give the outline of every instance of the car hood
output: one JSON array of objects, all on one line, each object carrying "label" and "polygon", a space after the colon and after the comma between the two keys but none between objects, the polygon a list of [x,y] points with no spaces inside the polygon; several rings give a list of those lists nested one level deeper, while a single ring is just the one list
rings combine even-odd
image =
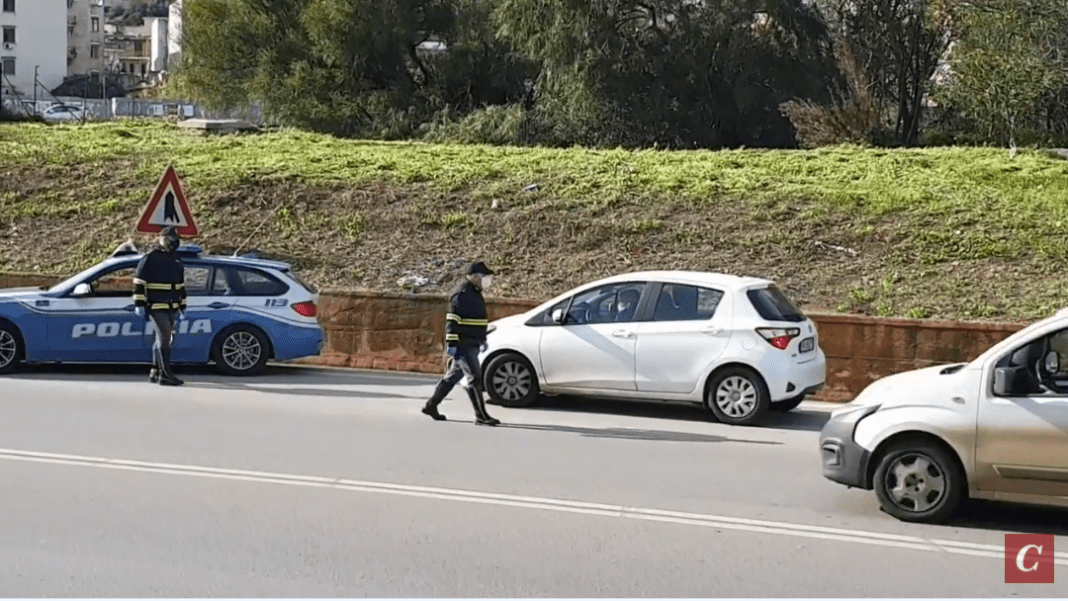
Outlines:
[{"label": "car hood", "polygon": [[907,406],[931,406],[951,403],[951,399],[965,394],[963,387],[972,375],[963,362],[949,365],[938,365],[904,372],[885,377],[870,384],[852,401],[833,411],[835,415],[864,407],[879,405],[883,408]]},{"label": "car hood", "polygon": [[498,329],[503,328],[512,327],[520,325],[526,321],[527,317],[527,313],[522,313],[500,318],[489,323]]},{"label": "car hood", "polygon": [[18,288],[14,288],[0,289],[0,302],[25,299],[38,296],[43,291],[38,287],[22,287]]}]

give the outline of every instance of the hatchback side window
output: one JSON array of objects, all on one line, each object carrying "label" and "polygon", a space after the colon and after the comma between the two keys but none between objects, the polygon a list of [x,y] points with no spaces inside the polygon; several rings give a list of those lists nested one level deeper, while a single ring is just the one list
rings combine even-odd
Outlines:
[{"label": "hatchback side window", "polygon": [[645,287],[645,283],[625,283],[602,286],[585,292],[575,297],[568,314],[566,325],[594,324],[627,321],[632,321]]},{"label": "hatchback side window", "polygon": [[714,314],[723,296],[723,292],[714,289],[682,284],[663,284],[653,315],[654,321],[672,321],[705,320],[710,319]]}]

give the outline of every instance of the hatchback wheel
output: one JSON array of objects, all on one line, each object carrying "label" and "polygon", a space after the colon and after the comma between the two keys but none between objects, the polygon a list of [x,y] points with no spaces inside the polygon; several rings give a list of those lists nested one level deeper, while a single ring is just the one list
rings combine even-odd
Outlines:
[{"label": "hatchback wheel", "polygon": [[487,365],[485,371],[485,388],[492,402],[498,405],[517,408],[528,407],[536,403],[540,394],[537,376],[533,367],[526,358],[516,353],[506,353],[493,358]]},{"label": "hatchback wheel", "polygon": [[901,521],[930,523],[935,524],[945,522],[959,509],[966,496],[966,486],[964,473],[950,452],[942,446],[931,442],[914,440],[898,443],[883,455],[876,470],[874,486],[876,494],[884,511]]},{"label": "hatchback wheel", "polygon": [[22,355],[23,351],[21,339],[14,327],[6,324],[0,324],[0,374],[12,372],[18,364]]},{"label": "hatchback wheel", "polygon": [[244,326],[240,326],[224,332],[218,339],[213,349],[212,356],[218,370],[227,375],[246,376],[258,374],[262,372],[268,360],[269,352],[267,340],[263,334],[256,329]]},{"label": "hatchback wheel", "polygon": [[762,419],[769,410],[770,395],[762,378],[753,370],[742,367],[730,367],[718,373],[711,381],[706,396],[706,406],[718,421],[733,425],[750,425]]}]

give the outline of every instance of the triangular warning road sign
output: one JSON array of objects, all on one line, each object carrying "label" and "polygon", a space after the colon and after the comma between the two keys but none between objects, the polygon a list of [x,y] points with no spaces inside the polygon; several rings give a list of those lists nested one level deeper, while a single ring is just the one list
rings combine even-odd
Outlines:
[{"label": "triangular warning road sign", "polygon": [[157,233],[167,226],[175,226],[179,235],[185,237],[197,236],[199,232],[179,181],[172,164],[164,173],[143,212],[136,227],[136,231],[147,233]]}]

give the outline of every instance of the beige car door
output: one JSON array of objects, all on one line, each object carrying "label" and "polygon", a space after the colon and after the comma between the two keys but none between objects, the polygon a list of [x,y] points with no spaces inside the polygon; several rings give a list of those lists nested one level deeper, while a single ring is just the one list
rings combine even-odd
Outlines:
[{"label": "beige car door", "polygon": [[975,485],[981,490],[1000,493],[1068,497],[1068,328],[1033,339],[996,360],[981,394],[977,416]]}]

